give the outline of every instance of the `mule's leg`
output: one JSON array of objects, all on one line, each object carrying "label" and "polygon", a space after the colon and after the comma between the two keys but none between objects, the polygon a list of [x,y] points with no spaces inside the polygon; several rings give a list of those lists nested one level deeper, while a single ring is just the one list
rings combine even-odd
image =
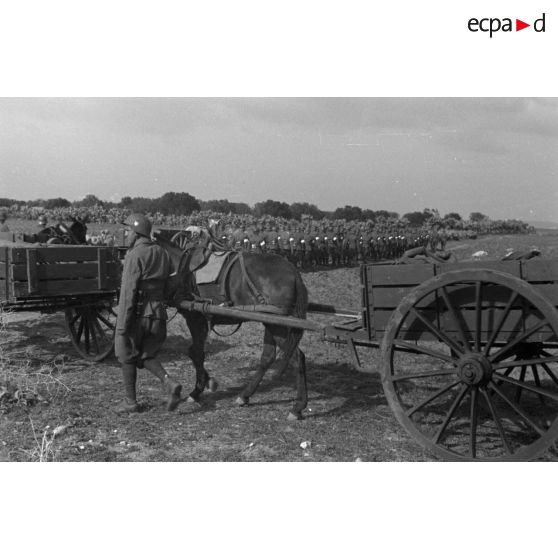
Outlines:
[{"label": "mule's leg", "polygon": [[249,399],[254,393],[262,380],[265,373],[275,360],[276,356],[276,344],[274,336],[271,330],[270,326],[265,326],[264,345],[259,365],[255,373],[236,400],[237,404],[242,406],[249,404]]},{"label": "mule's leg", "polygon": [[188,399],[193,401],[198,402],[205,388],[209,387],[211,391],[217,390],[217,382],[210,377],[204,366],[205,354],[204,350],[209,331],[209,327],[206,318],[200,312],[186,312],[183,314],[192,337],[192,344],[188,351],[188,355],[194,365],[196,372],[196,381],[195,386]]},{"label": "mule's leg", "polygon": [[297,364],[297,395],[294,406],[288,416],[288,420],[301,420],[303,417],[302,412],[307,406],[308,399],[307,390],[306,368],[305,361],[305,356],[298,346],[296,350]]},{"label": "mule's leg", "polygon": [[307,388],[305,358],[304,353],[299,349],[299,344],[303,334],[302,330],[287,330],[286,335],[284,329],[278,331],[275,337],[276,342],[283,351],[284,355],[283,360],[278,369],[278,375],[282,374],[292,358],[295,362],[295,366],[297,371],[297,394],[295,402],[292,409],[289,413],[288,420],[300,420],[303,418],[302,411],[306,408],[308,399],[307,396]]},{"label": "mule's leg", "polygon": [[307,407],[307,387],[306,376],[305,355],[299,348],[299,344],[303,334],[303,331],[277,327],[273,330],[275,343],[282,350],[283,354],[282,359],[277,372],[277,376],[281,376],[291,361],[293,359],[297,372],[297,396],[293,407],[288,416],[288,420],[300,420],[303,418],[302,411]]}]

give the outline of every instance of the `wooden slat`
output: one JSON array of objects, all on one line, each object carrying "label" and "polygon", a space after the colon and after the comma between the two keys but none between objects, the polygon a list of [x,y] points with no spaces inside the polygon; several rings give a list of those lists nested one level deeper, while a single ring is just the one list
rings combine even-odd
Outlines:
[{"label": "wooden slat", "polygon": [[13,296],[13,287],[12,289],[13,280],[11,276],[11,266],[10,261],[11,256],[10,252],[7,247],[5,250],[5,268],[6,274],[5,283],[4,300],[9,301]]},{"label": "wooden slat", "polygon": [[529,282],[551,282],[553,281],[558,282],[558,260],[545,260],[536,258],[538,259],[528,260],[522,263],[522,277]]},{"label": "wooden slat", "polygon": [[98,286],[99,290],[103,290],[105,288],[106,282],[107,263],[106,258],[106,253],[107,252],[98,247],[97,254],[98,259],[97,264],[97,272]]},{"label": "wooden slat", "polygon": [[[492,332],[499,322],[503,311],[503,307],[484,309],[481,314],[482,319],[481,324],[481,331],[485,334]],[[501,329],[502,333],[522,330],[523,325],[523,311],[519,308],[511,310]],[[468,331],[475,331],[477,314],[475,309],[460,309],[459,313],[462,317],[462,325]],[[454,322],[447,312],[445,312],[439,315],[440,325],[444,332],[451,333],[456,333],[457,329]],[[483,338],[487,337],[484,334]]]},{"label": "wooden slat", "polygon": [[35,294],[38,290],[38,282],[39,284],[37,273],[37,253],[36,249],[31,249],[27,251],[27,286],[28,294]]},{"label": "wooden slat", "polygon": [[[54,279],[58,279],[97,278],[99,270],[98,262],[78,263],[73,262],[69,263],[61,263],[43,264],[37,266],[37,273],[39,281]],[[22,264],[12,265],[13,280],[18,281],[23,281],[27,280],[27,266]],[[116,262],[109,262],[105,264],[105,281],[107,277],[118,278],[120,270],[120,264]]]},{"label": "wooden slat", "polygon": [[[82,279],[78,280],[43,281],[38,283],[38,291],[33,293],[33,295],[65,295],[70,296],[84,294],[90,294],[99,292],[97,279]],[[23,298],[29,296],[28,287],[28,283],[16,282],[13,285],[15,298]],[[106,290],[116,290],[118,285],[114,279],[108,279]]]},{"label": "wooden slat", "polygon": [[7,248],[0,247],[0,284],[5,284],[7,281],[9,271],[8,264],[8,259],[7,261],[8,255]]},{"label": "wooden slat", "polygon": [[375,332],[374,336],[378,338],[378,332],[381,332],[379,336],[380,337],[382,336],[388,322],[393,312],[390,310],[375,310],[370,316],[370,322],[371,329]]},{"label": "wooden slat", "polygon": [[[379,308],[386,309],[394,309],[401,303],[402,299],[413,291],[416,287],[408,286],[410,287],[375,287],[369,295],[369,302],[371,311],[374,311]],[[428,296],[418,302],[416,306],[420,308],[427,306],[433,303],[433,296]]]},{"label": "wooden slat", "polygon": [[380,285],[385,286],[408,285],[418,285],[430,278],[434,275],[434,266],[430,264],[421,264],[413,265],[404,264],[400,265],[371,265],[367,266],[367,276],[370,283],[375,286]]},{"label": "wooden slat", "polygon": [[[484,307],[496,306],[501,307],[505,306],[510,297],[510,290],[506,287],[499,285],[483,285],[482,290],[482,301]],[[450,286],[446,287],[446,291],[455,307],[468,306],[474,307],[475,301],[475,285],[466,285]]]},{"label": "wooden slat", "polygon": [[[42,263],[61,262],[79,262],[98,261],[97,253],[98,247],[90,246],[69,246],[65,247],[59,246],[50,246],[48,247],[41,247],[35,248],[37,251],[37,261]],[[12,259],[13,263],[26,263],[26,253],[30,248],[11,248]],[[117,250],[109,247],[101,248],[107,252],[107,260],[117,260]]]},{"label": "wooden slat", "polygon": [[436,264],[436,276],[446,272],[470,269],[477,270],[485,269],[495,271],[500,271],[519,277],[521,276],[521,263],[519,260],[511,261],[494,261],[473,261],[442,264]]}]

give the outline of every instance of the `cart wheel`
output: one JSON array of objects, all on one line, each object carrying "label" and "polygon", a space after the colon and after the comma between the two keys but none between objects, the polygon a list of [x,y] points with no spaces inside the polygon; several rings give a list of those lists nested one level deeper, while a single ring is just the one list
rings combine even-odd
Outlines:
[{"label": "cart wheel", "polygon": [[178,245],[180,248],[184,250],[189,240],[187,233],[184,231],[179,231],[179,232],[172,236],[171,241]]},{"label": "cart wheel", "polygon": [[81,356],[86,359],[97,362],[101,361],[111,354],[114,347],[114,337],[116,321],[116,314],[111,303],[68,307],[65,311],[66,325],[72,344]]},{"label": "cart wheel", "polygon": [[556,441],[558,433],[558,314],[554,306],[530,284],[509,274],[490,270],[461,270],[446,273],[426,281],[404,298],[390,319],[381,346],[383,360],[382,381],[387,400],[399,421],[411,436],[441,458],[452,460],[528,460],[540,455]]}]

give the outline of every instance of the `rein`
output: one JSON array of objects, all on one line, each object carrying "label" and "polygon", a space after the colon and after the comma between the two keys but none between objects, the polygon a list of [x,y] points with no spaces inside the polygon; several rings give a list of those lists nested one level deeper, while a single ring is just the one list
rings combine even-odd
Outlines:
[{"label": "rein", "polygon": [[236,325],[236,327],[231,333],[227,334],[222,334],[218,332],[215,328],[215,324],[211,323],[211,331],[215,333],[217,336],[222,337],[229,337],[235,334],[239,330],[242,325],[242,321]]}]

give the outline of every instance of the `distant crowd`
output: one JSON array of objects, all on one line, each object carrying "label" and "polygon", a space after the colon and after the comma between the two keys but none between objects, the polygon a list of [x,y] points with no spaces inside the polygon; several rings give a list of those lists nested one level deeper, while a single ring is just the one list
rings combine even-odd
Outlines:
[{"label": "distant crowd", "polygon": [[[278,217],[228,214],[211,211],[195,211],[188,215],[167,215],[157,212],[147,214],[156,228],[164,229],[170,237],[179,242],[188,242],[197,234],[198,228],[210,227],[221,248],[250,251],[276,253],[286,257],[299,267],[308,268],[319,266],[350,266],[361,262],[396,259],[409,249],[423,246],[433,250],[444,250],[448,241],[483,234],[524,234],[534,231],[521,221],[489,221],[482,223],[470,223],[467,228],[451,228],[450,224],[441,219],[431,219],[420,227],[412,227],[403,219],[390,217],[364,221],[351,221],[343,219],[316,219],[306,216],[299,220]],[[46,209],[24,205],[9,208],[4,212],[7,217],[55,223],[67,223],[73,219],[102,226],[121,224],[132,211],[124,208],[96,205],[71,211],[67,208]],[[90,244],[119,245],[124,242],[123,230],[115,231],[113,225],[97,234],[87,236]]]}]

